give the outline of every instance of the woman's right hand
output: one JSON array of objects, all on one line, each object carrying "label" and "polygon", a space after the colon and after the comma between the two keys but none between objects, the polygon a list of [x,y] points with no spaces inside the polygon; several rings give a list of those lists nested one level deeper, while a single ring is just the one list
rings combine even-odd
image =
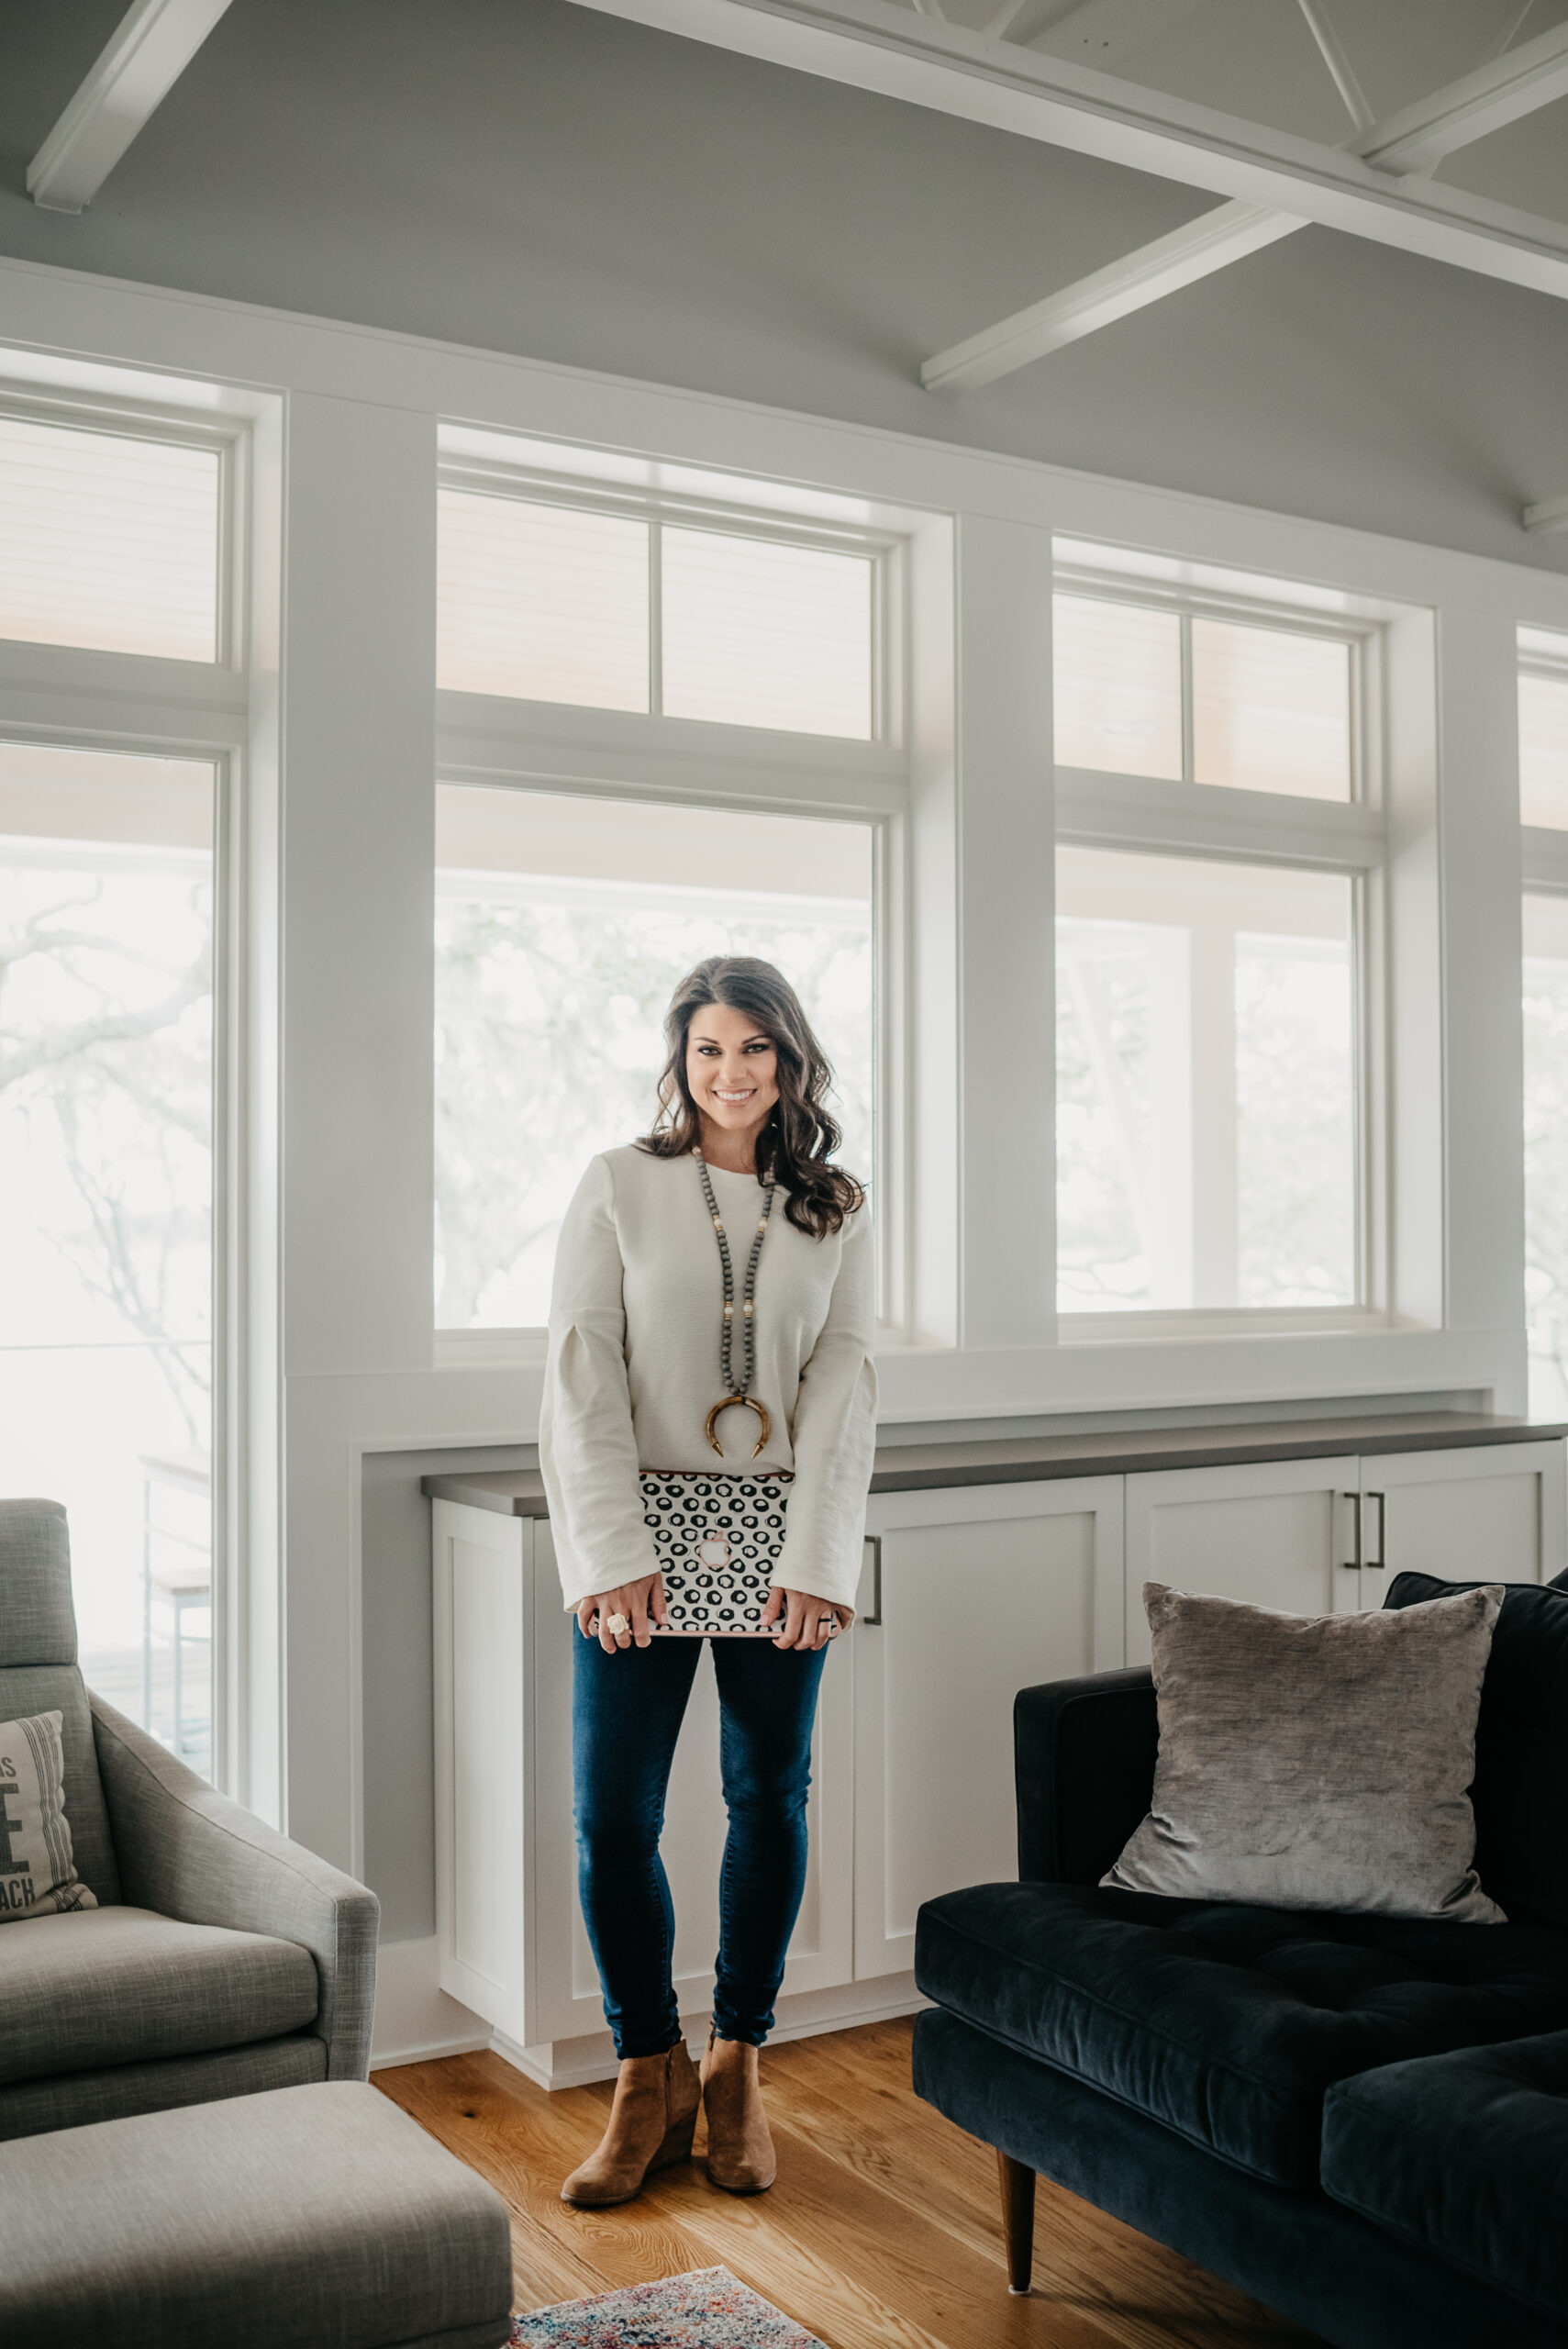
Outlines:
[{"label": "woman's right hand", "polygon": [[[662,1575],[657,1572],[633,1583],[582,1599],[575,1613],[584,1637],[596,1637],[607,1654],[634,1642],[641,1649],[651,1644],[651,1623],[662,1626],[667,1618]],[[606,1629],[610,1618],[617,1615],[626,1618],[630,1629],[616,1634]]]}]

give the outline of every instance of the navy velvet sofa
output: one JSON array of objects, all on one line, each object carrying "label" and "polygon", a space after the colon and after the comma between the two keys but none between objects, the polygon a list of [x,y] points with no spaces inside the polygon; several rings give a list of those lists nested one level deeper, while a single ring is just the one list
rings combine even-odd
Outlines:
[{"label": "navy velvet sofa", "polygon": [[[1010,2288],[1029,2286],[1036,2174],[1046,2176],[1346,2349],[1568,2348],[1568,1589],[1557,1586],[1510,1587],[1497,1625],[1476,1734],[1477,1866],[1510,1921],[1482,1927],[1171,1899],[1101,1889],[1098,1881],[1148,1808],[1158,1742],[1154,1693],[1148,1670],[1110,1673],[1021,1691],[1015,1709],[1019,1882],[980,1886],[926,1903],[917,1920],[916,1981],[935,2005],[915,2030],[914,2084],[923,2099],[998,2152]],[[1395,1579],[1385,1604],[1404,1606],[1464,1587],[1407,1573]]]}]

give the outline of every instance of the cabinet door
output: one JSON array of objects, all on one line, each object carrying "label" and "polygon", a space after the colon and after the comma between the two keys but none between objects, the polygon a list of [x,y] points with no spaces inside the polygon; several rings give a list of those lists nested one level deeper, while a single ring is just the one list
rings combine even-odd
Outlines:
[{"label": "cabinet door", "polygon": [[527,2021],[528,1832],[523,1707],[528,1565],[533,1530],[524,1522],[480,1508],[437,1500],[433,1508],[435,1809],[439,1976],[441,1987],[504,2032],[522,2039]]},{"label": "cabinet door", "polygon": [[1148,1662],[1151,1650],[1140,1591],[1147,1580],[1304,1615],[1323,1615],[1381,1603],[1377,1596],[1362,1598],[1363,1574],[1355,1564],[1354,1519],[1362,1464],[1352,1455],[1314,1460],[1154,1472],[1127,1477],[1126,1551],[1128,1662]]},{"label": "cabinet door", "polygon": [[[534,1769],[537,1852],[536,1976],[529,2005],[529,2043],[574,2037],[604,2029],[600,1987],[577,1898],[571,1765],[571,1695],[576,1620],[563,1610],[548,1522],[538,1527],[533,1610]],[[677,1919],[673,1973],[682,2014],[701,2012],[711,1995],[718,1935],[718,1883],[727,1821],[718,1767],[718,1705],[711,1657],[702,1655],[672,1770],[661,1849]],[[784,1993],[833,1987],[851,1978],[851,1665],[848,1654],[828,1653],[813,1742],[807,1880],[783,1984]]]},{"label": "cabinet door", "polygon": [[852,1630],[855,1710],[855,1976],[860,1979],[903,1972],[912,1965],[916,1913],[924,1899],[970,1884],[1017,1878],[1012,1703],[1019,1687],[1120,1664],[1123,1641],[1120,1560],[1122,1479],[1106,1478],[873,1497],[867,1528],[880,1552],[862,1579],[860,1619]]},{"label": "cabinet door", "polygon": [[1451,1580],[1542,1581],[1562,1571],[1564,1561],[1564,1443],[1557,1441],[1362,1457],[1361,1467],[1368,1607],[1381,1606],[1391,1575],[1411,1569]]}]

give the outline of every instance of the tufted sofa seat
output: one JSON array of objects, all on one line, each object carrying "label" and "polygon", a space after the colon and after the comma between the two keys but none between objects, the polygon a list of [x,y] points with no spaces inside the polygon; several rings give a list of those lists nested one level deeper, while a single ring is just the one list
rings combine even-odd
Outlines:
[{"label": "tufted sofa seat", "polygon": [[1467,2276],[1501,2289],[1543,2316],[1560,2319],[1568,2308],[1568,2031],[1542,2038],[1458,2051],[1428,2062],[1396,2064],[1338,2083],[1325,2109],[1321,2175],[1324,2190],[1336,2201]]},{"label": "tufted sofa seat", "polygon": [[1317,2183],[1325,2092],[1346,2076],[1406,2059],[1568,2025],[1568,1949],[1560,1932],[1524,1924],[1476,1929],[1375,1916],[1320,1914],[1172,1899],[1074,1885],[1000,1884],[935,1899],[922,1910],[918,1955],[920,1988],[946,2009],[1023,2052],[1062,2069],[1249,2174],[1285,2188]]}]

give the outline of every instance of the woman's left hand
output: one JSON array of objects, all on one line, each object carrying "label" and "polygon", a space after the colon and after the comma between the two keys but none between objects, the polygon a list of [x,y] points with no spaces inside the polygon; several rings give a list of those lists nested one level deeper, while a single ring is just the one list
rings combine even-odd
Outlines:
[{"label": "woman's left hand", "polygon": [[826,1645],[836,1631],[847,1631],[854,1619],[854,1610],[812,1595],[773,1587],[762,1616],[763,1626],[782,1624],[773,1642],[779,1649],[815,1650]]}]

